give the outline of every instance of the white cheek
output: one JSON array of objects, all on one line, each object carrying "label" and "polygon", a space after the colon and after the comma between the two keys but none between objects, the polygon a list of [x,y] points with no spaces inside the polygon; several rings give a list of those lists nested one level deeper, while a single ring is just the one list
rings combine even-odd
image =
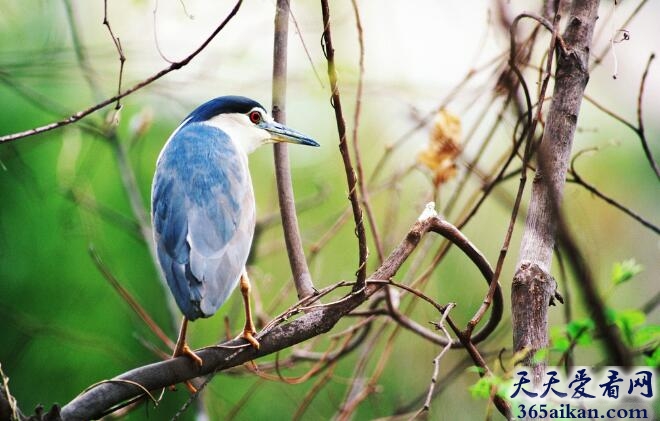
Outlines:
[{"label": "white cheek", "polygon": [[240,148],[247,154],[251,153],[258,147],[262,145],[268,141],[270,137],[267,132],[254,126],[249,120],[247,116],[240,114],[221,114],[208,120],[203,123],[217,128],[225,132],[232,140]]}]

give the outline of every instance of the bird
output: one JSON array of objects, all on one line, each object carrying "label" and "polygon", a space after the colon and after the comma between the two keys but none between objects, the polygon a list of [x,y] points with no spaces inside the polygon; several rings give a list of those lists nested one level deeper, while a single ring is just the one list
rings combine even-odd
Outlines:
[{"label": "bird", "polygon": [[158,157],[151,190],[151,214],[154,239],[158,263],[183,317],[172,358],[185,355],[201,366],[204,361],[190,349],[186,341],[187,322],[212,316],[227,299],[239,283],[245,309],[245,325],[241,336],[255,348],[259,348],[250,308],[250,282],[245,268],[253,239],[256,221],[254,190],[248,165],[248,155],[263,144],[281,142],[319,147],[314,139],[275,121],[261,104],[249,98],[231,95],[214,98],[201,105],[189,114],[174,131],[164,145]]}]

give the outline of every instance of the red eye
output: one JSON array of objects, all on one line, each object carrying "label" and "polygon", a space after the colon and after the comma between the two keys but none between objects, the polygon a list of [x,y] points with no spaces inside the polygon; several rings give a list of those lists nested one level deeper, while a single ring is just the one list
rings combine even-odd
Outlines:
[{"label": "red eye", "polygon": [[258,124],[262,122],[262,116],[260,112],[256,111],[251,111],[248,116],[249,116],[250,121],[254,124]]}]

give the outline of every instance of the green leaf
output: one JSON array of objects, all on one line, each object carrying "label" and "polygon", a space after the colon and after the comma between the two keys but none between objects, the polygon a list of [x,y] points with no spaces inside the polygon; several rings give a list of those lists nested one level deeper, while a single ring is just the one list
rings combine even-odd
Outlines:
[{"label": "green leaf", "polygon": [[481,398],[485,399],[489,398],[490,394],[491,386],[491,381],[487,377],[483,377],[478,380],[475,384],[469,387],[469,390],[473,398]]},{"label": "green leaf", "polygon": [[614,321],[619,328],[623,333],[629,345],[634,345],[634,335],[637,328],[645,323],[646,319],[646,315],[642,311],[634,309],[619,311],[615,313]]},{"label": "green leaf", "polygon": [[658,367],[660,366],[660,347],[657,347],[651,355],[645,355],[644,359],[645,365],[649,366]]},{"label": "green leaf", "polygon": [[561,352],[562,353],[568,351],[570,347],[571,342],[564,335],[563,337],[559,337],[552,340],[553,347],[553,351]]},{"label": "green leaf", "polygon": [[484,374],[485,373],[485,369],[481,367],[475,366],[471,366],[465,369],[468,372],[476,373],[480,375]]},{"label": "green leaf", "polygon": [[491,375],[493,376],[485,376],[481,378],[473,385],[468,388],[473,398],[478,398],[489,399],[491,395],[491,391],[494,386],[497,390],[499,385],[503,383],[503,379],[497,376]]},{"label": "green leaf", "polygon": [[618,262],[614,263],[612,271],[611,279],[614,285],[619,285],[626,282],[644,270],[643,266],[639,264],[633,259],[629,259],[622,262]]},{"label": "green leaf", "polygon": [[550,341],[552,345],[552,351],[559,352],[563,353],[568,350],[570,346],[570,342],[567,336],[566,330],[564,326],[552,326],[550,329]]},{"label": "green leaf", "polygon": [[588,318],[572,320],[566,327],[570,339],[580,345],[588,345],[592,343],[593,339],[593,334],[595,327],[593,320]]}]

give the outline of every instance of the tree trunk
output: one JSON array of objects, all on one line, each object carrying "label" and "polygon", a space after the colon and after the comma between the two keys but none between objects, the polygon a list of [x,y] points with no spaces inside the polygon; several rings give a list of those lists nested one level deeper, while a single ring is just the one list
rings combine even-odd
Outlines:
[{"label": "tree trunk", "polygon": [[532,186],[532,193],[520,250],[519,260],[512,284],[512,313],[514,352],[524,352],[523,364],[534,366],[533,378],[536,384],[542,379],[545,363],[533,363],[534,352],[548,347],[547,319],[549,303],[556,289],[556,284],[550,273],[559,207],[561,200],[582,98],[588,79],[588,61],[594,26],[597,19],[599,0],[578,0],[573,2],[561,45],[557,50],[557,64],[553,97],[541,143],[538,150],[537,160],[539,164]]}]

